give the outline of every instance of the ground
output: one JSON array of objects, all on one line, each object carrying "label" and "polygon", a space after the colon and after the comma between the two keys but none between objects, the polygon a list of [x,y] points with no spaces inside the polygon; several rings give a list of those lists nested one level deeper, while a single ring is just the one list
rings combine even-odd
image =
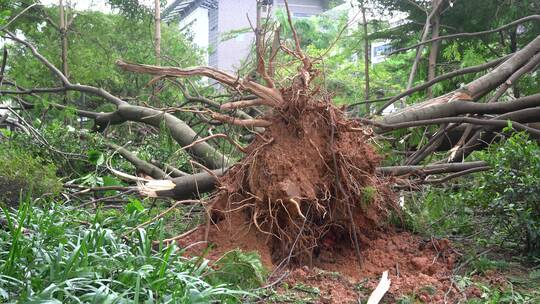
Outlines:
[{"label": "ground", "polygon": [[[416,294],[427,302],[440,302],[447,298],[453,298],[456,293],[451,286],[450,280],[456,257],[448,240],[425,239],[407,232],[389,231],[370,241],[368,247],[362,248],[362,260],[359,264],[354,249],[344,243],[335,243],[331,240],[325,240],[325,246],[312,261],[312,267],[304,266],[279,267],[281,263],[272,261],[270,248],[265,242],[265,238],[252,228],[238,229],[240,222],[223,222],[210,228],[208,241],[214,246],[208,257],[215,260],[224,253],[237,248],[247,251],[254,251],[258,252],[265,267],[272,272],[267,282],[279,281],[276,294],[298,293],[315,296],[323,303],[356,303],[359,296],[367,297],[377,284],[383,271],[388,271],[392,284],[387,298],[395,299],[408,294]],[[182,247],[204,240],[204,229],[202,228],[188,237],[179,241]],[[199,254],[206,245],[202,244],[192,248],[194,254]],[[266,300],[280,303],[279,297]]]}]

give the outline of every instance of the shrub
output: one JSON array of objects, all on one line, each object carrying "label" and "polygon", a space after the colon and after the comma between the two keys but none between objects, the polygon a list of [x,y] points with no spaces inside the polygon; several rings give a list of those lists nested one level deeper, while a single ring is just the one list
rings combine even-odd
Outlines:
[{"label": "shrub", "polygon": [[489,150],[477,154],[480,159],[487,161],[493,169],[480,175],[479,184],[468,193],[467,200],[470,204],[480,207],[488,218],[493,230],[493,237],[502,241],[515,241],[519,244],[522,244],[525,251],[531,253],[540,253],[540,148],[536,140],[532,140],[524,133],[516,133],[503,143],[492,146]]},{"label": "shrub", "polygon": [[18,201],[21,191],[24,196],[31,194],[36,197],[40,196],[47,193],[56,194],[61,190],[61,184],[59,180],[56,176],[56,168],[53,164],[49,163],[38,157],[33,156],[25,150],[18,146],[7,142],[0,142],[0,201],[14,206]]},{"label": "shrub", "polygon": [[[0,303],[237,303],[251,294],[239,289],[238,278],[221,276],[211,267],[208,260],[198,257],[185,257],[182,249],[174,245],[153,244],[152,240],[163,233],[163,225],[158,223],[154,228],[139,229],[127,238],[120,232],[127,230],[125,214],[106,218],[89,213],[83,209],[43,201],[43,206],[31,206],[26,200],[19,206],[18,212],[0,211],[0,220],[8,224],[0,227]],[[232,270],[225,265],[220,263],[220,269]],[[251,277],[247,267],[242,273]],[[260,265],[258,259],[248,261]]]},{"label": "shrub", "polygon": [[450,234],[475,235],[475,241],[481,245],[492,244],[502,245],[508,248],[517,249],[533,255],[540,253],[540,148],[537,142],[522,133],[516,133],[503,142],[491,145],[488,150],[475,152],[474,158],[488,162],[492,170],[465,177],[454,185],[458,187],[433,188],[429,191],[412,197],[416,199],[407,204],[405,212],[408,217],[408,224],[413,230],[427,232],[443,237]]}]

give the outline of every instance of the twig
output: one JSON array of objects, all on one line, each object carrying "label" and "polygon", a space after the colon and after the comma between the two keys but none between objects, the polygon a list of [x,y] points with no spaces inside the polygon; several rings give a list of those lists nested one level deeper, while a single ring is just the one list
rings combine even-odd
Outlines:
[{"label": "twig", "polygon": [[[196,226],[196,227],[183,233],[171,238],[162,240],[161,242],[165,243],[166,244],[171,243],[178,240],[188,236],[197,231],[202,226]],[[160,241],[154,241],[153,242],[154,246],[155,245],[160,243]]]},{"label": "twig", "polygon": [[153,218],[145,222],[138,225],[130,230],[124,234],[124,236],[129,234],[133,232],[138,229],[148,225],[154,222],[163,217],[170,212],[176,208],[177,206],[185,204],[198,203],[202,203],[202,201],[200,200],[181,200],[183,201],[178,201],[176,202],[170,207]]},{"label": "twig", "polygon": [[488,166],[484,166],[482,167],[472,168],[448,175],[442,178],[429,180],[425,180],[419,183],[428,184],[432,184],[443,183],[451,179],[455,178],[469,174],[488,170],[492,169],[492,168]]},{"label": "twig", "polygon": [[137,189],[131,189],[124,192],[119,193],[115,195],[110,196],[97,199],[93,200],[83,204],[79,205],[80,208],[86,207],[86,206],[95,204],[100,202],[109,200],[121,197],[127,194],[129,194],[137,191],[135,190]]},{"label": "twig", "polygon": [[244,147],[243,147],[238,143],[232,139],[227,135],[222,133],[218,133],[220,134],[216,134],[201,138],[188,145],[181,148],[183,150],[190,148],[199,143],[209,140],[213,138],[223,138],[227,139],[227,140],[241,151],[241,152],[246,153],[246,151]]},{"label": "twig", "polygon": [[9,21],[1,28],[0,27],[0,31],[4,31],[8,26],[21,16],[27,11],[33,7],[40,4],[39,2],[35,3],[34,3],[24,9],[17,15]]}]

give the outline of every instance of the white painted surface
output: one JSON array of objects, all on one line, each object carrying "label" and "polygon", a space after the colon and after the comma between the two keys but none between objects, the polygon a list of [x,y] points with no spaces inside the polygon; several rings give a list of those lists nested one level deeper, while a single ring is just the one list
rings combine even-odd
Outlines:
[{"label": "white painted surface", "polygon": [[[209,45],[209,34],[208,36],[209,29],[208,10],[201,7],[199,7],[190,14],[180,21],[179,28],[185,31],[189,31],[188,36],[191,36],[195,45],[200,48],[204,50],[208,49]],[[208,63],[208,55],[206,55],[205,62]]]}]

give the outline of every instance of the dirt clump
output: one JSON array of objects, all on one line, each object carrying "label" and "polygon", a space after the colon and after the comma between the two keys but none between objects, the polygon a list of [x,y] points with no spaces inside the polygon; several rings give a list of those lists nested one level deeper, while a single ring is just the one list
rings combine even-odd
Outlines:
[{"label": "dirt clump", "polygon": [[281,90],[286,102],[265,117],[272,124],[251,143],[243,160],[231,168],[219,181],[220,186],[216,197],[210,204],[214,222],[229,221],[233,217],[242,217],[249,223],[248,227],[259,232],[259,236],[269,245],[272,262],[277,262],[286,258],[291,263],[298,265],[312,265],[314,256],[318,255],[326,239],[331,238],[342,241],[355,248],[365,245],[364,242],[386,226],[386,218],[395,207],[388,188],[374,173],[381,159],[369,143],[369,130],[356,121],[347,120],[342,112],[322,95],[305,96],[294,90]]},{"label": "dirt clump", "polygon": [[[337,243],[323,249],[313,260],[313,268],[305,266],[293,268],[281,267],[283,261],[273,262],[270,247],[256,230],[240,217],[231,217],[231,222],[223,221],[209,230],[208,240],[214,247],[206,258],[216,260],[226,252],[237,248],[247,251],[258,251],[264,266],[274,274],[268,279],[269,284],[285,276],[278,286],[277,293],[292,296],[291,293],[305,296],[305,292],[295,287],[310,286],[318,289],[317,303],[358,303],[358,299],[366,300],[377,285],[383,272],[388,271],[391,282],[390,290],[384,299],[389,303],[404,296],[414,295],[424,303],[442,303],[446,300],[449,304],[459,296],[459,291],[453,287],[450,280],[456,257],[447,239],[425,239],[407,232],[397,232],[387,231],[379,235],[362,248],[362,264],[358,263],[354,249],[344,243]],[[199,231],[180,241],[180,246],[184,247],[204,239],[204,228]],[[202,246],[191,250],[192,254],[200,254],[206,246]]]},{"label": "dirt clump", "polygon": [[[345,280],[332,282],[321,279],[322,297],[331,301],[344,295],[356,297],[347,284],[357,284],[359,280],[373,277],[375,285],[383,271],[394,271],[395,280],[393,292],[405,293],[425,284],[440,286],[443,274],[448,271],[452,259],[443,261],[432,249],[419,250],[419,240],[409,234],[395,234],[389,220],[391,214],[400,215],[387,181],[381,179],[375,174],[381,158],[372,146],[371,129],[354,120],[347,119],[342,111],[333,105],[329,95],[309,86],[305,74],[301,72],[290,87],[280,89],[280,102],[273,105],[262,119],[269,122],[263,133],[256,133],[255,140],[245,149],[246,154],[243,159],[229,169],[218,181],[218,190],[206,205],[213,224],[180,241],[186,246],[205,238],[217,248],[210,258],[236,248],[258,252],[264,264],[276,274],[295,269],[289,279],[308,277],[297,273],[301,269],[318,269],[342,273]],[[315,75],[309,64],[304,63],[306,75]],[[340,290],[343,285],[344,294],[340,295],[333,294]],[[367,288],[374,287],[369,280]],[[360,268],[358,258],[362,259]]]}]

